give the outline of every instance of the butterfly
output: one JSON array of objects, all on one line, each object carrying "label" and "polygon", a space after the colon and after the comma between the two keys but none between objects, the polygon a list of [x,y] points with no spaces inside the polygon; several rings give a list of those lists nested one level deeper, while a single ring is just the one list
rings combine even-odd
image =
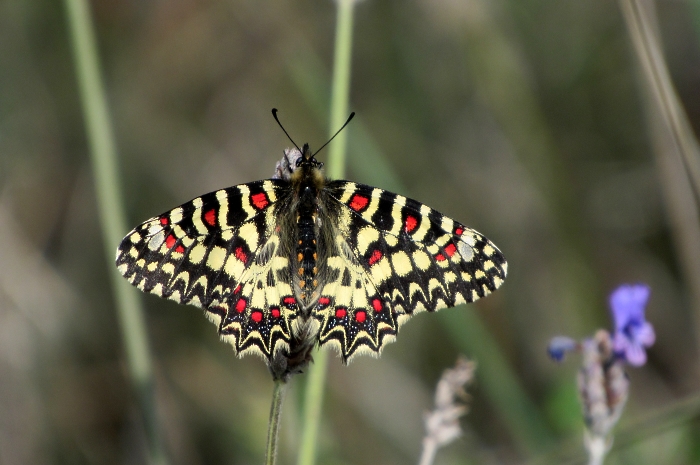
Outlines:
[{"label": "butterfly", "polygon": [[252,353],[264,357],[275,379],[285,379],[303,369],[311,359],[311,351],[316,344],[336,348],[345,363],[361,353],[378,355],[386,344],[394,340],[400,326],[418,311],[430,312],[483,298],[501,286],[507,275],[507,262],[498,248],[483,235],[410,198],[352,181],[327,179],[307,143],[302,148],[286,149],[272,179],[250,182],[205,194],[140,224],[126,235],[116,251],[116,265],[120,273],[140,290],[182,303],[201,307],[218,328],[218,332],[241,356]]}]

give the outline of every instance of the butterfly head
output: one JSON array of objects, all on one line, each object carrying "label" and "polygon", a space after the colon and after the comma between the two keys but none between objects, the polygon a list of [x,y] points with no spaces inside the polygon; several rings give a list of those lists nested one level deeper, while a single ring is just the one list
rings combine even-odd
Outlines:
[{"label": "butterfly head", "polygon": [[300,154],[297,150],[298,157],[291,165],[292,169],[288,179],[295,183],[310,185],[315,185],[318,190],[324,184],[325,180],[321,170],[324,164],[315,159],[315,154],[311,152],[308,144],[303,144]]},{"label": "butterfly head", "polygon": [[302,146],[302,156],[297,159],[296,164],[296,168],[307,167],[313,169],[321,169],[324,164],[320,162],[315,159],[315,154],[312,153],[309,147],[308,142]]},{"label": "butterfly head", "polygon": [[277,163],[273,179],[291,180],[293,182],[303,182],[306,180],[310,180],[318,186],[322,186],[325,180],[321,170],[324,164],[316,160],[315,155],[331,142],[354,117],[355,113],[353,111],[345,123],[325,144],[314,153],[312,153],[307,142],[300,150],[298,145],[292,139],[282,125],[277,116],[277,109],[273,108],[272,111],[273,116],[280,127],[294,145],[296,149],[288,149],[284,151],[284,158]]},{"label": "butterfly head", "polygon": [[272,179],[281,179],[289,181],[297,173],[298,178],[303,170],[307,172],[316,172],[320,173],[320,169],[325,165],[321,162],[317,161],[314,155],[310,150],[308,144],[304,144],[301,150],[297,148],[291,148],[285,149],[282,159],[278,161]]}]

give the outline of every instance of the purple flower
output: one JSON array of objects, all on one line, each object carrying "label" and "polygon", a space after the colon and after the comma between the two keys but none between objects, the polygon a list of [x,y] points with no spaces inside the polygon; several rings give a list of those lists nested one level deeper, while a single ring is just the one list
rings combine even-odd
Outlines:
[{"label": "purple flower", "polygon": [[610,303],[615,325],[615,330],[613,340],[613,349],[616,355],[635,367],[645,364],[647,358],[645,348],[651,346],[655,340],[655,333],[652,325],[645,320],[644,313],[651,289],[646,285],[636,284],[634,285],[623,285],[617,288],[610,296]]}]

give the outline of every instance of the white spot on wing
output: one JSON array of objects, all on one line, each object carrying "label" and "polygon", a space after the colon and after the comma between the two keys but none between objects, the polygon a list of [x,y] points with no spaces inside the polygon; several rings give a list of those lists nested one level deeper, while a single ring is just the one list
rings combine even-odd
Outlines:
[{"label": "white spot on wing", "polygon": [[457,241],[457,248],[459,253],[465,261],[469,262],[473,259],[474,253],[473,248],[468,245],[460,240],[461,241]]},{"label": "white spot on wing", "polygon": [[158,250],[165,240],[165,231],[161,230],[148,241],[148,248],[155,252],[157,250]]}]

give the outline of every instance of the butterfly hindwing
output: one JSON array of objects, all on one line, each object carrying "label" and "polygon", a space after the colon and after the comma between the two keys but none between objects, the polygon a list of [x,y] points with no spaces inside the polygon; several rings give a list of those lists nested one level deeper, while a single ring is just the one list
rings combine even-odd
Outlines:
[{"label": "butterfly hindwing", "polygon": [[[269,360],[277,350],[288,349],[291,338],[291,327],[297,316],[298,306],[288,279],[289,258],[280,253],[282,241],[278,233],[274,232],[261,245],[256,252],[255,257],[238,280],[238,284],[231,293],[223,295],[222,300],[212,303],[213,308],[220,309],[222,315],[218,322],[220,334],[234,346],[238,354],[257,353]],[[275,217],[272,209],[266,212],[269,231],[274,231]]]},{"label": "butterfly hindwing", "polygon": [[207,316],[217,325],[222,336],[230,341],[239,353],[254,352],[269,358],[271,352],[288,344],[291,324],[296,308],[289,285],[278,281],[277,272],[285,267],[287,258],[279,255],[280,236],[275,233],[276,219],[274,206],[279,197],[287,194],[288,183],[284,181],[266,180],[236,186],[206,194],[141,224],[127,235],[118,248],[116,262],[118,270],[133,284],[142,290],[180,303],[196,305],[207,310]]},{"label": "butterfly hindwing", "polygon": [[[319,336],[320,342],[338,346],[344,359],[348,359],[360,352],[378,353],[384,343],[393,340],[399,326],[415,313],[426,310],[430,311],[474,301],[487,295],[501,285],[506,275],[506,262],[499,250],[485,237],[418,202],[377,188],[345,181],[333,181],[328,184],[329,201],[338,202],[341,206],[336,223],[339,258],[352,279],[349,286],[343,286],[343,280],[335,284],[340,292],[351,293],[352,299],[340,299],[339,304],[330,305],[317,315],[322,324]],[[321,295],[331,294],[330,283]],[[356,282],[362,281],[363,296]],[[338,311],[344,318],[337,318]]]},{"label": "butterfly hindwing", "polygon": [[395,316],[388,308],[371,278],[348,242],[346,232],[341,227],[335,230],[334,245],[339,253],[327,258],[327,267],[336,271],[337,278],[324,284],[313,315],[320,321],[319,341],[321,345],[327,344],[338,349],[344,360],[357,352],[375,353],[379,352],[384,337],[395,334],[397,327]]}]

